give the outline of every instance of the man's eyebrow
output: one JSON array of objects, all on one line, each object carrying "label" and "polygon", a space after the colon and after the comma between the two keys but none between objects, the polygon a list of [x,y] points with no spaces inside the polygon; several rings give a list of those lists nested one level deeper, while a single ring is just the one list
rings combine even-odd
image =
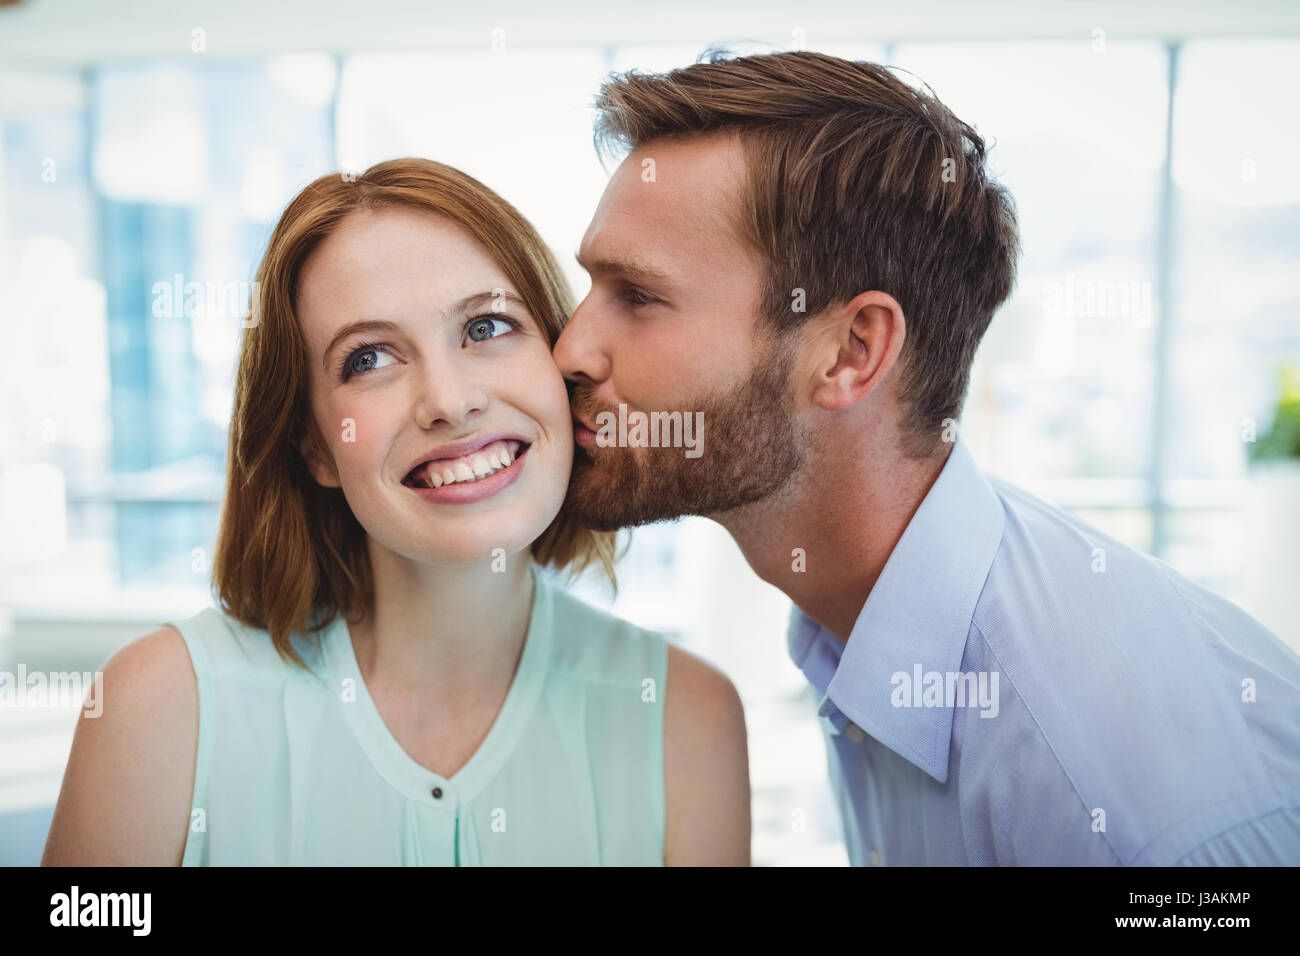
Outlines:
[{"label": "man's eyebrow", "polygon": [[[521,308],[526,309],[526,305],[520,297],[509,291],[500,288],[478,293],[465,297],[454,304],[444,317],[453,317],[495,307],[502,302],[510,302]],[[401,331],[401,326],[394,322],[386,320],[362,320],[345,325],[334,334],[323,354],[323,366],[329,371],[329,358],[340,343],[353,334],[364,333],[397,333]]]},{"label": "man's eyebrow", "polygon": [[650,265],[623,256],[608,256],[597,259],[588,264],[584,263],[579,253],[575,251],[575,260],[592,277],[615,274],[634,278],[647,279],[660,282],[668,282],[670,278],[666,273]]}]

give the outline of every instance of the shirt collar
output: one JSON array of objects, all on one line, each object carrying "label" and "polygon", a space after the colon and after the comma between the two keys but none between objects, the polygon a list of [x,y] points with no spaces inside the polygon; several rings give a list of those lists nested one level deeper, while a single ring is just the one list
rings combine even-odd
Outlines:
[{"label": "shirt collar", "polygon": [[[959,672],[976,605],[1002,538],[1006,514],[999,498],[977,467],[960,435],[939,475],[891,553],[858,618],[845,646],[795,607],[787,636],[791,656],[822,696],[819,713],[829,718],[835,733],[843,733],[850,721],[941,783],[946,781],[954,704],[945,700],[941,706],[894,706],[895,699],[911,700],[916,674]],[[894,674],[908,675],[896,688]]]}]

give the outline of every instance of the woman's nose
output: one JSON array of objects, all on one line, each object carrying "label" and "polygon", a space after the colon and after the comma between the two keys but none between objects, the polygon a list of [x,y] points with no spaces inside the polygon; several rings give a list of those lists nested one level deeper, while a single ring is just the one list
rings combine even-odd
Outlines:
[{"label": "woman's nose", "polygon": [[419,426],[427,429],[442,423],[455,428],[463,427],[475,414],[487,410],[490,396],[484,384],[468,371],[456,368],[455,361],[426,364],[424,373],[418,380],[418,391],[415,397],[414,412]]}]

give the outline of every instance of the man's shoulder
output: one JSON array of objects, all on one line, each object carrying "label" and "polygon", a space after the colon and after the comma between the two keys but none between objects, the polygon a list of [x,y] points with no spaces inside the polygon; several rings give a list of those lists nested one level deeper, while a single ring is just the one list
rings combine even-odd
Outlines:
[{"label": "man's shoulder", "polygon": [[1188,578],[1165,563],[1121,541],[1071,513],[1003,480],[989,479],[1007,515],[1003,535],[978,604],[975,622],[984,634],[1050,625],[1064,638],[1084,639],[1099,631],[1138,636],[1147,646],[1187,642],[1193,634],[1207,640],[1224,629],[1272,639],[1264,644],[1285,648],[1276,637],[1232,602]]},{"label": "man's shoulder", "polygon": [[[1300,762],[1282,752],[1300,753],[1300,658],[1244,611],[1168,567],[1014,485],[990,479],[1006,511],[1005,531],[973,618],[972,638],[988,646],[990,666],[998,669],[1043,743],[1088,808],[1110,808],[1112,844],[1121,860],[1155,859],[1240,818],[1263,811],[1275,798],[1300,786]],[[1254,687],[1266,680],[1271,700],[1260,708]]]}]

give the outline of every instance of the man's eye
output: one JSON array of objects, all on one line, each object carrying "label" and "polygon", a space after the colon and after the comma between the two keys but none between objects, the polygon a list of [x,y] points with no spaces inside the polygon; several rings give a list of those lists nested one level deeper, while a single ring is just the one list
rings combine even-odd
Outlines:
[{"label": "man's eye", "polygon": [[514,329],[514,325],[511,320],[503,316],[481,316],[471,320],[467,326],[467,336],[472,341],[484,341],[498,336]]},{"label": "man's eye", "polygon": [[644,306],[658,300],[634,286],[628,286],[624,288],[623,296],[631,305],[638,306]]}]

